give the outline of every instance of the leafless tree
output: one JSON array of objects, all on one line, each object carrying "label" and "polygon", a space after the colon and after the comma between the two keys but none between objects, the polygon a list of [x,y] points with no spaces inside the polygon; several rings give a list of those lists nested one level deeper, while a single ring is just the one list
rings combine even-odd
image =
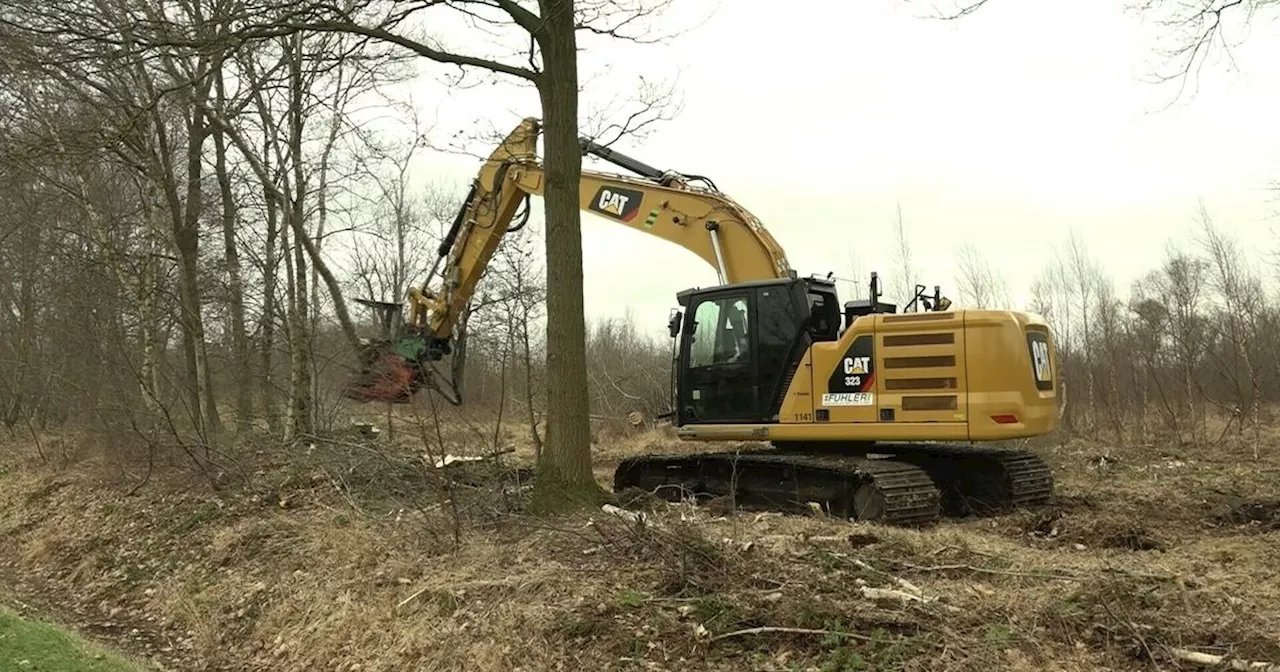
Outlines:
[{"label": "leafless tree", "polygon": [[1101,399],[1100,407],[1110,421],[1115,437],[1126,437],[1127,415],[1127,401],[1121,397],[1120,381],[1131,371],[1133,348],[1129,341],[1122,303],[1116,296],[1111,282],[1095,267],[1092,283],[1095,297],[1089,311],[1092,315],[1091,326],[1094,332],[1090,340],[1093,345],[1085,364],[1093,379],[1100,381],[1093,396]]},{"label": "leafless tree", "polygon": [[1031,292],[1030,310],[1044,317],[1055,330],[1058,359],[1060,366],[1058,391],[1064,408],[1064,423],[1069,431],[1076,430],[1076,418],[1074,410],[1078,405],[1073,401],[1077,384],[1079,350],[1076,345],[1077,330],[1073,318],[1074,286],[1068,281],[1065,267],[1057,255],[1051,255],[1052,260],[1033,281],[1030,288]]},{"label": "leafless tree", "polygon": [[1212,273],[1209,277],[1210,286],[1216,294],[1220,306],[1213,323],[1217,326],[1227,354],[1219,364],[1219,371],[1227,380],[1233,393],[1234,409],[1239,415],[1238,431],[1242,431],[1246,418],[1253,424],[1255,457],[1257,452],[1260,428],[1260,380],[1252,345],[1256,338],[1255,330],[1261,310],[1258,300],[1261,293],[1260,283],[1241,257],[1237,245],[1216,227],[1206,208],[1202,204],[1199,215],[1202,228],[1201,239]]},{"label": "leafless tree", "polygon": [[1198,402],[1200,386],[1197,381],[1209,346],[1207,329],[1208,325],[1203,315],[1206,280],[1206,265],[1202,260],[1170,246],[1166,251],[1166,258],[1158,280],[1158,289],[1167,306],[1171,306],[1169,321],[1169,330],[1179,374],[1187,416],[1192,426],[1193,437],[1203,441],[1204,419],[1204,407]]},{"label": "leafless tree", "polygon": [[[1148,410],[1154,404],[1179,443],[1183,440],[1179,419],[1181,415],[1175,407],[1168,387],[1165,383],[1165,372],[1169,367],[1166,345],[1170,312],[1159,296],[1153,296],[1149,288],[1157,284],[1156,274],[1152,272],[1133,285],[1128,311],[1135,318],[1127,324],[1133,351],[1134,365],[1132,369],[1138,374],[1133,377],[1133,383],[1137,390],[1138,429],[1140,438],[1149,436],[1151,431],[1148,418]],[[1151,393],[1154,388],[1154,401]]]},{"label": "leafless tree", "polygon": [[894,250],[898,283],[899,301],[904,308],[914,298],[917,279],[916,271],[912,261],[911,249],[900,204],[896,208],[896,213],[894,223],[895,245]]},{"label": "leafless tree", "polygon": [[1073,229],[1068,236],[1065,265],[1068,280],[1072,283],[1079,303],[1075,307],[1080,320],[1080,349],[1084,362],[1083,368],[1084,377],[1081,387],[1084,394],[1084,422],[1087,428],[1092,428],[1094,420],[1093,413],[1096,392],[1093,362],[1096,356],[1093,315],[1096,308],[1094,298],[1098,292],[1097,286],[1099,273],[1083,242]]},{"label": "leafless tree", "polygon": [[[524,412],[529,428],[531,441],[536,456],[541,454],[543,442],[539,429],[539,412],[537,408],[544,402],[535,381],[543,376],[537,370],[542,362],[535,359],[535,354],[546,354],[539,351],[536,336],[531,336],[531,328],[541,320],[546,296],[543,265],[533,242],[538,231],[534,228],[528,228],[511,238],[500,250],[493,268],[491,285],[502,302],[500,312],[505,314],[513,344],[518,350],[522,373]],[[525,227],[534,227],[531,221]]]},{"label": "leafless tree", "polygon": [[[1229,66],[1234,64],[1233,51],[1247,39],[1250,26],[1258,20],[1273,19],[1280,14],[1280,3],[1275,0],[1127,0],[1117,6],[1160,32],[1151,48],[1157,59],[1150,74],[1155,83],[1176,84],[1175,102],[1201,72],[1206,62],[1217,55],[1226,56]],[[962,19],[988,7],[1000,4],[997,0],[949,0],[947,8],[939,9],[933,0],[929,0],[932,18],[948,20]],[[921,0],[907,0],[919,4]]]},{"label": "leafless tree", "polygon": [[[23,153],[11,153],[8,165],[52,181],[90,223],[84,239],[113,272],[121,293],[133,297],[137,318],[123,323],[121,337],[140,343],[141,363],[128,365],[137,374],[142,400],[153,416],[189,415],[199,443],[216,447],[221,424],[214,353],[226,344],[237,431],[251,429],[253,368],[258,368],[258,389],[271,429],[281,429],[276,415],[273,352],[278,321],[289,336],[289,431],[297,436],[313,430],[320,367],[312,349],[324,305],[315,288],[319,277],[329,286],[339,326],[349,326],[336,278],[321,256],[334,178],[332,152],[341,134],[353,128],[344,115],[356,95],[393,76],[396,59],[366,47],[360,38],[336,33],[235,45],[223,40],[236,9],[224,0],[207,0],[168,8],[147,0],[57,0],[37,9],[0,3],[6,40],[0,41],[3,63],[41,95],[16,101],[29,138]],[[177,285],[176,316],[185,360],[184,409],[171,408],[166,393],[166,292]],[[252,303],[258,303],[258,366],[252,366]],[[103,169],[114,171],[115,191],[103,192]],[[283,305],[278,295],[280,260],[287,271]],[[202,239],[215,232],[222,245],[201,245]],[[198,51],[182,47],[194,41],[210,45]],[[265,204],[265,232],[258,225]]]},{"label": "leafless tree", "polygon": [[369,222],[352,222],[350,228],[350,252],[354,260],[354,286],[367,297],[382,301],[399,301],[405,298],[410,283],[421,270],[430,267],[430,261],[454,214],[461,205],[459,190],[442,183],[429,183],[424,189],[416,189],[411,164],[424,148],[424,130],[415,111],[403,130],[409,139],[398,142],[390,139],[368,138],[363,144],[374,152],[361,166],[368,172],[361,178],[372,187],[357,197],[363,207],[353,209],[352,216]]},{"label": "leafless tree", "polygon": [[[40,72],[46,84],[57,91],[56,95],[97,110],[95,137],[79,133],[71,137],[51,129],[45,140],[63,156],[100,149],[147,178],[142,198],[150,202],[145,210],[166,227],[164,234],[177,258],[180,319],[187,373],[187,409],[202,443],[216,444],[221,421],[213,390],[202,305],[200,228],[203,211],[204,144],[208,136],[207,119],[190,108],[191,99],[209,97],[211,79],[176,86],[157,74],[143,55],[137,51],[125,17],[132,7],[122,1],[92,6],[75,2],[45,3],[21,14],[21,23],[8,23],[9,32],[18,39],[5,44],[23,47],[7,55]],[[193,70],[209,70],[211,58],[206,54],[184,56],[183,66]],[[102,218],[91,201],[81,198],[88,218]],[[87,185],[79,178],[74,178],[82,194]],[[0,11],[15,11],[3,6]]]},{"label": "leafless tree", "polygon": [[[536,10],[509,0],[480,0],[450,4],[429,3],[409,6],[373,0],[348,1],[342,8],[326,3],[265,1],[247,6],[243,25],[235,34],[241,40],[273,39],[299,33],[344,33],[392,44],[425,58],[459,68],[464,75],[477,71],[505,76],[536,88],[541,106],[547,183],[544,192],[547,267],[548,419],[547,449],[540,454],[534,509],[554,510],[577,501],[595,501],[598,489],[591,471],[590,436],[581,269],[582,265],[578,180],[582,160],[579,151],[579,34],[629,40],[645,39],[648,20],[660,14],[668,2],[539,0]],[[415,36],[415,23],[432,20],[461,21],[474,25],[478,35],[495,35],[506,44],[528,45],[518,54],[503,46],[493,55],[476,56]]]},{"label": "leafless tree", "polygon": [[957,254],[957,266],[958,276],[955,281],[960,305],[977,308],[1012,307],[1006,283],[997,270],[993,268],[973,244],[967,242],[962,245]]},{"label": "leafless tree", "polygon": [[[242,434],[249,430],[252,417],[252,379],[249,373],[251,363],[247,330],[243,274],[237,237],[239,226],[239,209],[233,189],[232,175],[228,163],[227,143],[223,132],[215,130],[212,134],[215,148],[215,173],[219,187],[222,227],[222,236],[232,347],[231,363],[233,368],[236,388],[235,401],[236,431]],[[227,105],[224,69],[219,65],[212,75],[214,82],[215,107],[225,109]]]}]

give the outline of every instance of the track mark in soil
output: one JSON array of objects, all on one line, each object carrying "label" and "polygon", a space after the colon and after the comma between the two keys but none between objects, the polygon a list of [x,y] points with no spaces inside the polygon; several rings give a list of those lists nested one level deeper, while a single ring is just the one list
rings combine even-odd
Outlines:
[{"label": "track mark in soil", "polygon": [[1230,506],[1227,511],[1216,516],[1217,522],[1240,526],[1258,526],[1264,531],[1270,531],[1280,529],[1280,500],[1259,500],[1255,501],[1245,500]]},{"label": "track mark in soil", "polygon": [[1132,526],[1114,532],[1103,537],[1099,545],[1106,548],[1125,549],[1135,551],[1165,551],[1164,543],[1150,535],[1146,529],[1140,526]]}]

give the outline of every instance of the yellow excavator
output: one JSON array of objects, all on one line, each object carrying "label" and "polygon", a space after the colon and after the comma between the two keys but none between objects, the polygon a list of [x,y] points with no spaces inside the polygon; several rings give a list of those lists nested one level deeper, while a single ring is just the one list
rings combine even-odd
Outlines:
[{"label": "yellow excavator", "polygon": [[[614,489],[640,488],[671,499],[732,497],[738,506],[786,510],[805,509],[814,502],[837,516],[901,525],[929,524],[940,518],[1043,503],[1053,495],[1053,474],[1035,454],[999,444],[1052,432],[1059,424],[1054,337],[1049,325],[1037,315],[1007,310],[953,310],[937,286],[930,295],[922,285],[903,309],[883,301],[879,278],[872,272],[865,297],[840,305],[832,276],[799,276],[760,221],[704,177],[659,170],[584,138],[581,148],[636,175],[581,171],[581,209],[692,250],[715,269],[720,284],[680,291],[668,327],[675,344],[672,421],[681,440],[750,443],[759,446],[688,454],[634,456],[621,461],[614,474]],[[439,250],[436,264],[420,287],[409,291],[407,320],[401,304],[361,301],[381,312],[385,333],[364,343],[363,372],[349,385],[345,396],[362,401],[406,402],[422,387],[432,387],[456,405],[461,399],[432,364],[450,353],[454,327],[503,236],[527,223],[530,196],[542,194],[546,177],[537,155],[538,119],[524,119],[484,163]]]}]

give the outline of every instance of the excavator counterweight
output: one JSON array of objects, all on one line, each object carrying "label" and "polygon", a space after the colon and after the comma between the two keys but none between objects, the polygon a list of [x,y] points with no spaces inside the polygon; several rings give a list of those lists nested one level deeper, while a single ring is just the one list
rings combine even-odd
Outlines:
[{"label": "excavator counterweight", "polygon": [[[671,242],[704,259],[717,273],[718,284],[682,291],[669,327],[677,351],[673,361],[673,422],[681,440],[741,443],[740,449],[677,455],[636,455],[623,460],[615,470],[614,489],[639,488],[675,499],[731,497],[741,506],[802,510],[815,503],[846,517],[904,525],[929,524],[942,517],[1046,502],[1053,493],[1053,477],[1045,462],[1028,451],[997,447],[1000,442],[1044,435],[1056,429],[1059,417],[1053,332],[1040,316],[1018,311],[953,309],[937,286],[930,297],[920,285],[904,310],[883,301],[879,278],[872,272],[866,296],[840,305],[832,279],[796,275],[782,249],[757,218],[704,177],[661,170],[584,139],[580,148],[639,176],[581,171],[581,210]],[[362,401],[404,401],[426,386],[461,404],[432,366],[450,352],[455,320],[471,297],[495,249],[530,196],[541,195],[546,180],[535,150],[539,122],[527,118],[505,139],[482,166],[425,282],[409,291],[407,318],[401,325],[388,318],[396,304],[371,304],[384,315],[382,336],[365,344],[365,372],[347,389],[347,397]]]}]

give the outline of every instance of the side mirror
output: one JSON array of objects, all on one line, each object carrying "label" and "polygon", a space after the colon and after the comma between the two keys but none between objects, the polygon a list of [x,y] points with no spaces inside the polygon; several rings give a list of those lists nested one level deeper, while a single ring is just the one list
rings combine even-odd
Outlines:
[{"label": "side mirror", "polygon": [[682,317],[683,317],[682,312],[678,309],[672,309],[669,318],[668,327],[670,338],[676,338],[680,332]]}]

